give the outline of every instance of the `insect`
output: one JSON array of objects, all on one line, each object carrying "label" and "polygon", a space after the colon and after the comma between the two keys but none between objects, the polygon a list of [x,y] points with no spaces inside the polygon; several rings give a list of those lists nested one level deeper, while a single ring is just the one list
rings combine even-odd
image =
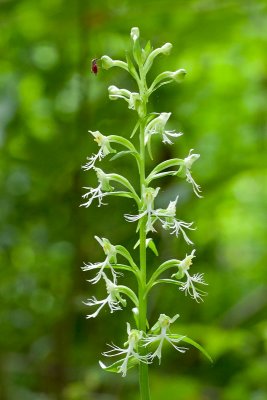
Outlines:
[{"label": "insect", "polygon": [[91,72],[95,74],[96,76],[98,72],[98,65],[97,63],[98,59],[96,58],[97,59],[93,59],[91,63]]}]

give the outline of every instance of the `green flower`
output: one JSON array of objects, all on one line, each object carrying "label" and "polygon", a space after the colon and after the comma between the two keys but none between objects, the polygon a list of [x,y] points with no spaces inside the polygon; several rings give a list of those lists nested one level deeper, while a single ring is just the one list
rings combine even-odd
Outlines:
[{"label": "green flower", "polygon": [[184,347],[178,347],[176,344],[183,340],[184,336],[177,338],[172,338],[170,334],[168,333],[170,325],[180,316],[177,314],[172,318],[171,318],[164,314],[160,314],[160,316],[156,324],[152,327],[151,332],[160,332],[157,334],[151,334],[147,336],[147,337],[143,339],[144,347],[146,347],[152,344],[159,342],[157,348],[155,352],[149,356],[149,360],[153,360],[156,356],[159,360],[159,365],[161,362],[162,348],[165,341],[172,345],[179,352],[183,353],[188,349]]},{"label": "green flower", "polygon": [[117,253],[116,246],[112,245],[108,239],[104,238],[100,239],[99,237],[95,236],[95,238],[101,246],[106,256],[106,259],[102,262],[84,264],[82,268],[83,271],[91,271],[97,269],[98,271],[95,277],[89,280],[87,280],[93,284],[97,283],[103,276],[103,272],[105,268],[109,268],[112,274],[114,283],[116,282],[117,276],[122,275],[115,271],[112,265],[117,263]]},{"label": "green flower", "polygon": [[177,273],[173,274],[172,278],[179,280],[186,277],[186,282],[181,281],[180,290],[185,292],[185,294],[189,294],[194,300],[199,301],[203,301],[202,296],[206,295],[206,293],[198,288],[195,284],[207,285],[203,278],[203,273],[199,274],[200,273],[194,274],[192,277],[189,273],[189,270],[192,264],[192,261],[195,256],[195,250],[193,250],[190,255],[186,255],[185,259],[181,261],[178,261],[178,269]]},{"label": "green flower", "polygon": [[[124,358],[120,359],[120,362],[116,362],[119,364],[117,368],[117,372],[122,374],[123,378],[126,376],[130,361],[134,359],[138,362],[149,363],[149,355],[140,355],[138,352],[138,347],[141,340],[143,336],[143,332],[136,329],[131,329],[130,323],[127,323],[127,327],[128,339],[124,344],[125,348],[121,348],[115,345],[108,345],[112,349],[102,354],[108,357],[112,357],[117,356],[124,355]],[[100,366],[105,369],[106,369],[105,365],[100,361]]]},{"label": "green flower", "polygon": [[191,174],[191,168],[194,162],[199,159],[200,155],[198,154],[192,154],[193,149],[191,149],[188,156],[183,160],[183,163],[180,168],[178,172],[178,175],[184,177],[185,175],[187,182],[188,182],[192,184],[194,193],[199,197],[203,197],[200,194],[201,190],[201,186],[196,183]]},{"label": "green flower", "polygon": [[167,122],[171,115],[171,113],[161,113],[159,116],[153,119],[147,125],[145,129],[145,144],[146,144],[150,147],[150,141],[152,136],[156,134],[157,134],[161,135],[163,140],[161,141],[164,143],[173,144],[173,143],[169,138],[169,136],[174,137],[178,137],[182,135],[182,133],[178,133],[172,130],[165,130],[165,126]]},{"label": "green flower", "polygon": [[92,306],[98,305],[99,306],[95,312],[91,314],[87,315],[87,318],[95,318],[99,313],[104,306],[108,305],[112,314],[115,311],[120,310],[122,309],[120,305],[121,304],[124,308],[126,305],[126,300],[121,297],[120,293],[120,289],[115,283],[108,279],[106,275],[102,272],[102,276],[104,279],[106,284],[107,296],[106,298],[102,300],[98,300],[94,297],[90,298],[87,302],[84,302],[85,305]]},{"label": "green flower", "polygon": [[111,147],[109,139],[107,136],[105,136],[98,131],[89,131],[93,136],[94,137],[94,141],[97,143],[100,148],[97,154],[93,154],[92,156],[87,158],[88,161],[83,167],[84,170],[89,170],[94,167],[96,160],[100,161],[107,155],[111,153],[115,153],[116,151]]},{"label": "green flower", "polygon": [[106,204],[102,202],[103,197],[109,194],[115,189],[109,184],[109,182],[110,178],[99,168],[93,167],[93,168],[96,172],[97,177],[99,184],[97,188],[85,187],[83,188],[88,189],[88,192],[83,195],[82,197],[86,199],[89,198],[89,200],[80,206],[84,206],[88,208],[92,203],[94,199],[98,199],[99,205],[98,203],[98,207],[99,207]]}]

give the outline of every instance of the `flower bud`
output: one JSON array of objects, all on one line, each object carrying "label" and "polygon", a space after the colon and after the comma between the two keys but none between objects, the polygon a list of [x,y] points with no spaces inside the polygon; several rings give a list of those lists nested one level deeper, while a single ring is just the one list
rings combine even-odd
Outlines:
[{"label": "flower bud", "polygon": [[108,87],[109,96],[113,96],[113,100],[114,98],[114,96],[120,95],[120,89],[114,85],[112,85]]},{"label": "flower bud", "polygon": [[114,60],[109,57],[105,55],[101,57],[102,64],[102,68],[104,69],[108,69],[112,67],[119,67],[127,71],[128,71],[128,68],[127,63],[120,60]]},{"label": "flower bud", "polygon": [[159,52],[165,55],[169,55],[172,48],[173,47],[171,43],[168,43],[164,44],[161,48],[157,49],[161,51]]},{"label": "flower bud", "polygon": [[120,89],[114,85],[112,85],[108,87],[109,97],[112,100],[117,100],[118,98],[122,98],[126,100],[128,100],[130,97],[131,96],[131,92],[126,89]]},{"label": "flower bud", "polygon": [[184,80],[185,76],[187,73],[185,69],[180,69],[176,71],[171,73],[170,76],[173,79],[178,83],[180,83]]},{"label": "flower bud", "polygon": [[133,27],[131,30],[131,37],[134,42],[139,38],[139,28],[137,27]]},{"label": "flower bud", "polygon": [[108,69],[114,66],[114,60],[113,60],[108,56],[105,55],[101,57],[102,64],[102,68],[104,69]]},{"label": "flower bud", "polygon": [[144,65],[144,69],[146,73],[148,72],[151,67],[154,60],[159,54],[169,55],[170,52],[172,48],[172,44],[171,43],[167,43],[162,46],[163,47],[157,48],[150,53]]}]

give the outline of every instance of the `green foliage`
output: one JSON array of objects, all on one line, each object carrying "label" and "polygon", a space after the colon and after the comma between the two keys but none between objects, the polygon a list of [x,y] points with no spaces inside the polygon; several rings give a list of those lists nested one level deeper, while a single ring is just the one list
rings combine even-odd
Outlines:
[{"label": "green foliage", "polygon": [[[267,9],[266,0],[221,2],[200,0],[159,2],[101,1],[92,3],[70,0],[67,5],[61,0],[42,0],[37,3],[31,0],[1,2],[0,121],[0,205],[1,331],[0,400],[63,400],[104,399],[106,393],[113,393],[113,400],[137,399],[133,390],[137,378],[134,371],[128,383],[95,367],[96,354],[106,344],[102,334],[104,327],[109,326],[110,336],[126,324],[122,317],[114,322],[108,315],[92,327],[84,318],[86,311],[81,302],[89,294],[80,267],[84,260],[99,260],[100,250],[91,240],[93,233],[101,235],[111,211],[95,207],[94,218],[87,216],[79,208],[82,185],[96,184],[78,168],[93,151],[86,133],[91,126],[108,133],[116,126],[115,122],[120,118],[122,136],[134,129],[134,116],[122,104],[109,102],[105,91],[115,71],[100,71],[96,77],[90,73],[90,60],[107,53],[113,58],[124,58],[128,43],[128,33],[131,26],[139,25],[144,38],[150,37],[155,46],[169,40],[175,45],[171,58],[159,57],[155,77],[163,70],[174,70],[181,65],[189,72],[182,86],[162,86],[152,97],[154,111],[171,110],[173,117],[173,126],[186,134],[169,150],[153,144],[153,158],[164,160],[182,153],[185,157],[192,146],[201,156],[195,174],[203,189],[204,199],[195,202],[189,187],[180,182],[166,181],[160,200],[167,202],[171,194],[184,190],[182,218],[196,220],[198,228],[192,235],[198,249],[199,270],[203,270],[210,285],[209,294],[202,305],[185,303],[179,332],[200,341],[215,361],[211,367],[197,351],[181,363],[167,350],[163,368],[154,367],[151,380],[156,394],[154,400],[173,397],[178,400],[202,399],[243,400],[264,400],[267,396],[265,371],[267,342],[266,311],[266,203],[267,199],[266,146],[266,25]],[[112,236],[116,242],[132,247],[131,228],[122,223],[121,212],[114,211]],[[182,241],[179,246],[166,235],[154,241],[160,254],[168,255],[176,251],[181,258],[185,251]],[[162,310],[168,307],[170,314],[183,295],[166,290],[162,284],[164,299],[155,292],[151,303],[153,315],[153,303],[162,301]],[[114,161],[118,174],[122,170],[130,176],[134,161],[122,157]],[[115,75],[117,86],[130,86],[134,84],[118,71]],[[114,198],[108,202],[127,213],[129,204]]]}]

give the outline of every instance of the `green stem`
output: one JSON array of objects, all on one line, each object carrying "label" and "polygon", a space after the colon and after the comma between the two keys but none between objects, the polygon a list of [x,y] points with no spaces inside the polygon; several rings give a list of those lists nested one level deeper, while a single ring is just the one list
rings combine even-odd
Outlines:
[{"label": "green stem", "polygon": [[[146,282],[146,225],[147,219],[143,217],[140,224],[139,236],[140,256],[140,277],[138,294],[139,300],[139,330],[140,330],[146,333],[147,309]],[[142,97],[142,115],[140,115],[140,188],[141,196],[146,185],[145,172],[145,139],[144,135],[145,129],[146,103],[146,83],[140,67],[140,77],[141,75],[140,93]],[[144,363],[140,362],[139,367],[139,383],[141,400],[150,400],[150,393],[148,373],[148,365]],[[140,346],[139,350],[140,354],[144,353],[144,349]]]}]

